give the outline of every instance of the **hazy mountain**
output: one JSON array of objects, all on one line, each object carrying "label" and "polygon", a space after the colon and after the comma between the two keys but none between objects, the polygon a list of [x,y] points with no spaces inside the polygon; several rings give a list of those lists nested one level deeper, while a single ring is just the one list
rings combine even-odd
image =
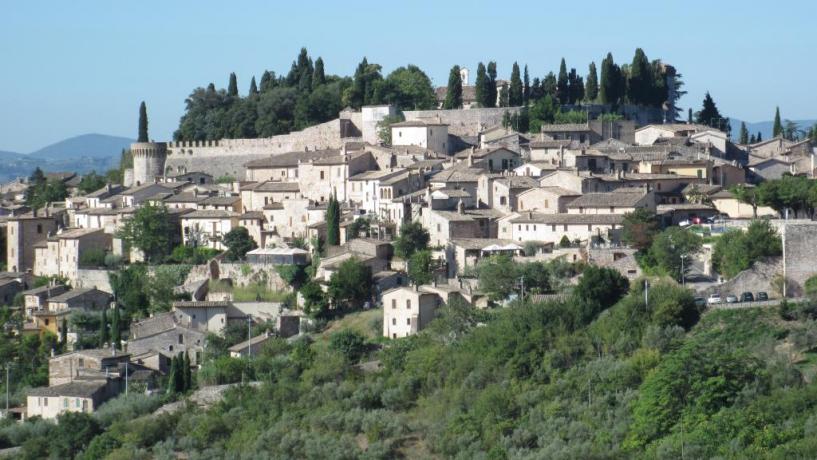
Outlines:
[{"label": "hazy mountain", "polygon": [[14,152],[0,151],[0,183],[19,177],[29,176],[37,166],[46,172],[65,171],[73,171],[79,173],[86,173],[92,170],[103,172],[118,166],[120,155],[123,148],[127,148],[133,140],[127,138],[100,134],[85,134],[60,141],[42,148],[29,154],[22,154]]},{"label": "hazy mountain", "polygon": [[[763,139],[768,139],[772,138],[773,125],[773,121],[763,121],[759,122],[745,122],[749,133],[756,135],[759,131],[761,134]],[[740,132],[740,127],[742,120],[729,118],[732,130],[732,137],[737,140]],[[794,120],[802,130],[807,130],[815,124],[817,120],[811,119],[813,120]]]},{"label": "hazy mountain", "polygon": [[85,134],[78,136],[69,138],[47,146],[29,154],[31,157],[49,160],[62,160],[73,159],[79,157],[114,157],[118,159],[123,148],[127,148],[134,140],[122,137],[112,136],[100,134]]}]

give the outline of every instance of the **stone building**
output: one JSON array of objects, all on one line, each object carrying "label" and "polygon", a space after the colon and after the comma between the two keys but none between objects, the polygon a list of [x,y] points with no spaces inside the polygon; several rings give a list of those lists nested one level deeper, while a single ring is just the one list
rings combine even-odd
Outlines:
[{"label": "stone building", "polygon": [[549,214],[526,212],[510,221],[508,225],[501,225],[499,237],[505,239],[511,239],[518,242],[535,241],[557,244],[565,237],[572,242],[577,240],[585,242],[595,238],[600,238],[607,242],[618,242],[624,218],[623,214]]},{"label": "stone building", "polygon": [[48,207],[43,210],[34,210],[29,213],[7,218],[7,269],[13,272],[24,271],[33,269],[35,264],[35,245],[46,240],[50,234],[54,233],[63,226],[63,211],[56,212]]},{"label": "stone building", "polygon": [[435,318],[437,309],[443,302],[440,296],[435,293],[427,291],[421,287],[414,286],[410,287],[398,287],[382,293],[383,311],[383,336],[392,339],[400,338],[415,334],[421,330]]},{"label": "stone building", "polygon": [[449,153],[448,125],[439,121],[435,122],[428,120],[408,120],[401,122],[392,124],[391,128],[392,146],[416,146],[428,149],[440,154],[445,154]]},{"label": "stone building", "polygon": [[194,246],[201,246],[221,250],[226,249],[221,240],[227,233],[238,226],[239,218],[239,214],[233,211],[221,210],[196,210],[185,214],[181,218],[181,235],[185,245]]}]

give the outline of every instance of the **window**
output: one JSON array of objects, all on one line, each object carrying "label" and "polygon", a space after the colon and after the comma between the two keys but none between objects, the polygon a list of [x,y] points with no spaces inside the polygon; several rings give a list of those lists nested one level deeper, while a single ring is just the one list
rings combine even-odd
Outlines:
[{"label": "window", "polygon": [[441,225],[438,223],[436,227],[437,227],[437,232],[440,232],[441,230]]},{"label": "window", "polygon": [[397,304],[396,299],[392,299],[392,309],[396,309]]},{"label": "window", "polygon": [[703,173],[701,169],[697,170],[697,176],[699,179],[703,177]]},{"label": "window", "polygon": [[324,178],[324,171],[320,171],[320,179],[323,180]]},{"label": "window", "polygon": [[406,324],[410,326],[411,324],[411,319],[409,318],[406,319]]},{"label": "window", "polygon": [[612,206],[610,208],[610,213],[614,213],[615,212],[615,208],[616,207]]},{"label": "window", "polygon": [[551,228],[552,226],[551,231],[554,232],[556,231],[556,226],[557,225],[553,224],[552,223]]},{"label": "window", "polygon": [[84,360],[83,358],[79,358],[78,361],[78,366],[80,369],[84,368]]},{"label": "window", "polygon": [[588,224],[587,226],[587,230],[590,231],[592,231],[592,225]]},{"label": "window", "polygon": [[48,397],[44,397],[46,398],[43,398],[43,406],[46,407],[48,406]]},{"label": "window", "polygon": [[392,318],[392,325],[396,325],[396,318]]},{"label": "window", "polygon": [[412,300],[408,299],[406,301],[406,308],[409,309],[411,308],[411,301]]},{"label": "window", "polygon": [[69,402],[68,398],[63,398],[63,407],[67,409],[69,406]]},{"label": "window", "polygon": [[40,234],[42,233],[42,224],[37,224],[37,233]]},{"label": "window", "polygon": [[179,344],[183,344],[184,342],[183,334],[179,334],[178,337],[178,342]]}]

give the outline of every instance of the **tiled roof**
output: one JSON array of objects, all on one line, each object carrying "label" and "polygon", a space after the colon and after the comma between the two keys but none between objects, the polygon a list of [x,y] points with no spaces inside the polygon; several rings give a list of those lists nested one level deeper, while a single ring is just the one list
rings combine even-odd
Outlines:
[{"label": "tiled roof", "polygon": [[173,308],[227,308],[231,306],[231,302],[227,301],[177,301],[172,304]]},{"label": "tiled roof", "polygon": [[617,225],[623,222],[624,215],[620,214],[571,214],[565,213],[551,214],[533,213],[523,213],[517,218],[510,221],[513,223],[537,223],[557,225]]},{"label": "tiled roof", "polygon": [[613,206],[626,207],[630,207],[634,206],[645,197],[645,193],[641,190],[633,191],[617,191],[605,193],[588,193],[580,196],[567,205],[568,208],[591,207],[609,207]]},{"label": "tiled roof", "polygon": [[297,182],[278,182],[269,181],[262,183],[255,187],[253,191],[260,192],[275,192],[280,193],[287,192],[291,192],[295,193],[300,191],[300,184]]},{"label": "tiled roof", "polygon": [[106,382],[101,380],[89,381],[75,381],[77,380],[65,384],[47,387],[34,388],[28,392],[28,396],[41,397],[70,397],[89,398],[98,392],[105,390]]},{"label": "tiled roof", "polygon": [[245,167],[249,169],[258,168],[269,168],[296,167],[301,162],[308,162],[332,156],[340,156],[340,151],[336,149],[298,152],[290,152],[282,154],[273,155],[269,157],[251,161],[246,163]]},{"label": "tiled roof", "polygon": [[189,219],[212,218],[228,218],[237,217],[239,214],[235,212],[224,210],[196,210],[183,216],[184,218]]}]

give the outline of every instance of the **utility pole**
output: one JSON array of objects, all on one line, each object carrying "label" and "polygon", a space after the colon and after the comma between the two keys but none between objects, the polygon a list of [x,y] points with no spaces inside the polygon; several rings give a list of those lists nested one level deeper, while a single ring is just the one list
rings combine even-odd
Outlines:
[{"label": "utility pole", "polygon": [[125,364],[125,395],[129,394],[128,393],[128,372],[129,364],[127,361]]},{"label": "utility pole", "polygon": [[681,274],[682,286],[685,287],[685,271],[684,262],[686,255],[683,254],[680,256],[681,260]]},{"label": "utility pole", "polygon": [[6,366],[6,399],[5,410],[6,408],[5,416],[8,417],[9,409],[9,380],[10,364],[9,362]]},{"label": "utility pole", "polygon": [[649,290],[649,284],[647,279],[645,279],[644,282],[644,293],[645,307],[645,311],[648,311]]}]

